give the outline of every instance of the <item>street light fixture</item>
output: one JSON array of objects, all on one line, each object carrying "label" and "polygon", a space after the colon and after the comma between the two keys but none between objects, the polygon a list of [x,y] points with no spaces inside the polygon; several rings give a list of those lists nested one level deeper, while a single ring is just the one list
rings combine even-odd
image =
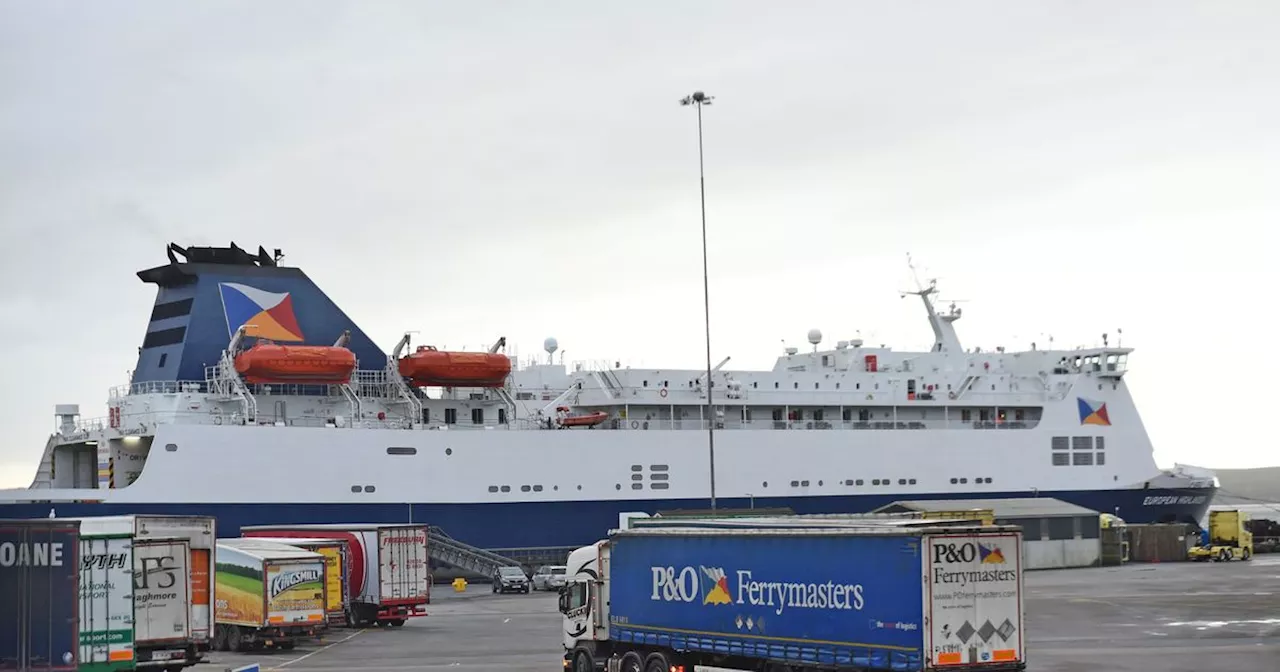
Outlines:
[{"label": "street light fixture", "polygon": [[711,358],[711,347],[709,321],[709,283],[707,265],[706,219],[704,162],[703,153],[702,106],[711,104],[714,98],[701,91],[697,91],[679,101],[682,106],[694,105],[697,110],[702,229],[702,247],[704,278],[704,308],[706,339],[706,380],[708,435],[708,443],[710,466],[710,492],[711,510],[716,511],[714,431],[715,420],[712,394],[713,390]]}]

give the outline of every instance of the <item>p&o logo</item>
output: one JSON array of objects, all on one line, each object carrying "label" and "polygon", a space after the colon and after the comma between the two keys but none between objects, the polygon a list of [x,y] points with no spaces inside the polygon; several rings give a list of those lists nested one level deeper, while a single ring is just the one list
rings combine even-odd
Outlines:
[{"label": "p&o logo", "polygon": [[701,574],[689,565],[680,569],[668,567],[651,567],[653,582],[651,600],[693,602],[701,598],[702,604],[731,604],[733,600],[728,580],[723,568],[699,566]]},{"label": "p&o logo", "polygon": [[958,544],[952,543],[937,544],[933,547],[935,564],[948,563],[969,563],[978,560],[982,564],[1005,564],[1005,559],[1003,553],[999,547],[993,544],[989,545],[980,543],[967,542]]}]

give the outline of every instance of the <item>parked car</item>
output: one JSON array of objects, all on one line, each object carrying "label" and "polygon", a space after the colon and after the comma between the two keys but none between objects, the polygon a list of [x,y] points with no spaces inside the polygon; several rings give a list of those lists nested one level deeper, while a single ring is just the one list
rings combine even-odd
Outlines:
[{"label": "parked car", "polygon": [[529,578],[519,566],[507,566],[499,568],[493,577],[492,591],[496,593],[519,592],[529,593],[531,589]]},{"label": "parked car", "polygon": [[567,566],[559,565],[543,565],[536,570],[532,578],[532,590],[558,590],[564,586],[566,581]]}]

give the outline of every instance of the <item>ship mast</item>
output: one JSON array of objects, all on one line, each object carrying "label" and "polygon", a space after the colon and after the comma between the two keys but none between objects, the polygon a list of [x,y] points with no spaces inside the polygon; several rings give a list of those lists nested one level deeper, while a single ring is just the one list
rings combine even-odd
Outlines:
[{"label": "ship mast", "polygon": [[961,317],[962,311],[952,303],[947,314],[939,314],[935,308],[931,296],[937,294],[936,279],[931,279],[927,288],[921,285],[913,263],[908,254],[908,265],[911,270],[917,287],[917,291],[906,291],[900,292],[900,296],[915,295],[920,296],[926,309],[931,327],[935,337],[935,342],[932,348],[933,352],[948,352],[961,353],[962,349],[953,323]]}]

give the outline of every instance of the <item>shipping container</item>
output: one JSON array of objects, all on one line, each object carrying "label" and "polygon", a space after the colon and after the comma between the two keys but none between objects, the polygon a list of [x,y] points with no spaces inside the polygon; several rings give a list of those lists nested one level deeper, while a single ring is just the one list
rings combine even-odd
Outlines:
[{"label": "shipping container", "polygon": [[218,540],[215,553],[215,647],[220,650],[242,651],[261,646],[293,649],[298,641],[319,637],[326,629],[325,560],[322,555],[287,545],[261,542],[250,548],[237,548],[233,540]]},{"label": "shipping container", "polygon": [[79,557],[79,524],[73,521],[55,520],[0,520],[0,670],[23,672],[74,672],[79,664]]},{"label": "shipping container", "polygon": [[561,596],[565,666],[576,671],[607,663],[608,669],[665,670],[709,665],[729,669],[756,669],[764,665],[843,670],[1025,670],[1022,593],[1022,545],[1019,527],[958,524],[918,528],[920,521],[875,523],[852,521],[844,525],[827,523],[689,528],[641,528],[616,532],[608,539],[572,552],[569,561],[570,580]]},{"label": "shipping container", "polygon": [[250,548],[262,542],[273,544],[283,544],[320,554],[325,557],[326,606],[327,622],[330,627],[346,625],[346,609],[348,598],[348,569],[349,565],[345,543],[335,539],[269,537],[243,537],[236,539],[222,539],[220,543],[243,549]]},{"label": "shipping container", "polygon": [[430,580],[427,527],[420,524],[331,524],[327,525],[269,525],[240,527],[243,537],[271,537],[336,539],[345,542],[350,566],[347,622],[356,627],[374,624],[402,626],[407,618],[426,615],[424,606],[429,602]]},{"label": "shipping container", "polygon": [[[100,566],[106,571],[117,571],[121,562],[131,576],[132,593],[128,599],[131,610],[128,619],[131,654],[137,667],[162,668],[174,672],[203,661],[211,643],[211,549],[216,536],[215,519],[207,516],[119,515],[80,518],[82,539],[91,542],[96,566]],[[118,607],[113,605],[110,620],[110,632],[103,635],[97,624],[94,628],[96,645],[103,645],[101,638],[105,635],[108,657],[123,656],[123,644],[118,642],[126,628],[120,627]]]}]

